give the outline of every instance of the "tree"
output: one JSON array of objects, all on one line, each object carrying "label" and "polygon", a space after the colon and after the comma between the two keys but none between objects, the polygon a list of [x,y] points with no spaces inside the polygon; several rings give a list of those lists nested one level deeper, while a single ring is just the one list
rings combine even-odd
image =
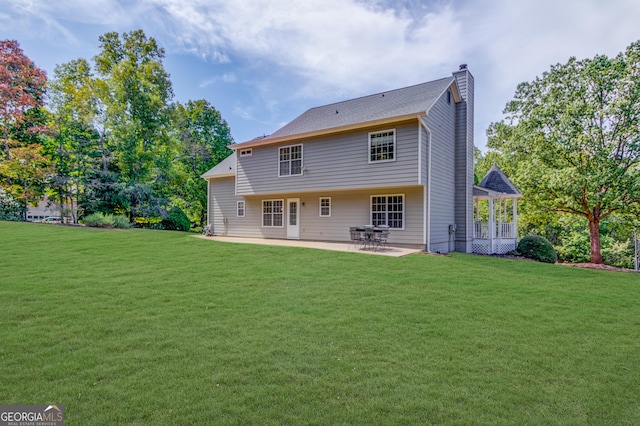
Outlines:
[{"label": "tree", "polygon": [[[24,53],[16,40],[2,40],[0,44],[0,118],[2,129],[2,137],[5,161],[9,161],[11,157],[10,148],[17,144],[10,139],[11,127],[19,125],[27,111],[32,108],[42,106],[47,78],[45,72],[34,65],[34,64]],[[5,176],[7,186],[11,185],[10,177]]]},{"label": "tree", "polygon": [[[158,46],[153,38],[147,38],[141,29],[121,35],[112,31],[99,37],[102,51],[95,57],[96,69],[105,82],[101,98],[106,107],[108,133],[115,146],[114,152],[116,164],[127,187],[136,187],[153,182],[157,167],[156,159],[165,158],[161,154],[170,141],[168,134],[168,104],[173,95],[169,78],[162,64],[164,50]],[[132,223],[135,215],[138,191],[125,191],[123,195],[131,195],[129,214]]]},{"label": "tree", "polygon": [[590,59],[579,60],[572,58],[565,64],[557,64],[532,82],[520,84],[512,101],[505,108],[506,120],[493,124],[489,130],[489,148],[501,153],[504,159],[515,169],[514,180],[529,202],[541,211],[549,210],[581,217],[588,221],[590,240],[590,262],[602,263],[600,240],[600,222],[614,213],[623,215],[638,207],[640,198],[640,41],[633,43],[622,53],[613,58],[600,55]]},{"label": "tree", "polygon": [[27,146],[10,148],[9,159],[0,164],[0,175],[5,176],[12,184],[8,186],[7,191],[17,201],[21,204],[26,213],[27,205],[34,205],[38,203],[45,190],[46,182],[51,171],[50,163],[50,159],[42,153],[43,147],[39,144],[32,144]]},{"label": "tree", "polygon": [[[49,105],[52,110],[50,127],[53,131],[53,135],[46,147],[55,164],[55,171],[52,181],[52,190],[60,205],[69,206],[69,214],[75,224],[78,219],[78,211],[83,209],[82,205],[88,190],[93,186],[105,184],[102,176],[108,169],[111,153],[104,132],[104,117],[102,105],[98,95],[101,84],[94,76],[88,62],[81,58],[55,67],[54,78],[50,83],[48,92]],[[91,200],[95,203],[102,200]]]},{"label": "tree", "polygon": [[171,186],[174,190],[174,196],[180,197],[182,206],[191,219],[203,226],[207,209],[207,194],[206,181],[201,178],[202,174],[228,156],[232,152],[226,147],[233,142],[228,125],[219,112],[205,100],[196,101],[190,101],[185,105],[178,103],[174,106],[173,121],[180,143],[178,158],[180,159],[175,176],[177,183]]}]

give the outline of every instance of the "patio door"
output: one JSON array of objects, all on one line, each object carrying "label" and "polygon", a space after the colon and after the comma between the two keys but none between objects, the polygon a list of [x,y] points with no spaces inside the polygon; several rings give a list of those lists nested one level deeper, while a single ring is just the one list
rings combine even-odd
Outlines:
[{"label": "patio door", "polygon": [[300,199],[287,199],[287,239],[299,239],[300,233],[299,234],[300,208]]}]

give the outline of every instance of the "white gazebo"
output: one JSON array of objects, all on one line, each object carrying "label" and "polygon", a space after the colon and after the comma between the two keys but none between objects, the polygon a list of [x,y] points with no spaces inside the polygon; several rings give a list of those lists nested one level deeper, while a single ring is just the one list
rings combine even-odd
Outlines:
[{"label": "white gazebo", "polygon": [[473,193],[474,205],[474,229],[473,252],[480,254],[504,254],[517,248],[517,199],[523,197],[520,193],[497,165],[494,164],[479,185],[474,185]]}]

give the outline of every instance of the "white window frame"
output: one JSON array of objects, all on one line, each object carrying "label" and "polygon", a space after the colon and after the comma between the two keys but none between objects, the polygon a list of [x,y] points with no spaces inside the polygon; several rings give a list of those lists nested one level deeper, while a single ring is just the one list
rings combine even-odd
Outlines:
[{"label": "white window frame", "polygon": [[245,217],[246,208],[246,204],[245,201],[237,201],[237,217]]},{"label": "white window frame", "polygon": [[247,157],[252,156],[252,148],[249,148],[245,149],[240,149],[239,152],[239,156],[242,157]]},{"label": "white window frame", "polygon": [[[286,146],[278,147],[277,153],[278,157],[278,176],[283,177],[302,176],[304,171],[303,148],[303,144],[295,144]],[[293,161],[290,157],[291,153],[291,149],[299,146],[300,150],[300,172],[295,174],[291,174],[292,165]],[[289,151],[289,158],[285,160],[282,160],[282,150],[286,149],[290,150]],[[288,166],[288,174],[282,174],[282,164],[287,162]]]},{"label": "white window frame", "polygon": [[370,207],[370,224],[376,225],[379,223],[374,223],[374,219],[373,204],[374,198],[379,197],[386,197],[385,206],[385,212],[384,210],[385,217],[384,224],[389,225],[389,218],[388,216],[389,212],[388,208],[389,204],[388,197],[402,197],[401,209],[402,219],[402,227],[393,227],[389,226],[390,229],[399,230],[404,230],[405,228],[407,218],[406,207],[406,197],[404,193],[399,194],[379,194],[371,195],[370,198],[369,209]]},{"label": "white window frame", "polygon": [[[263,228],[283,228],[285,223],[284,199],[269,199],[265,200],[262,200],[262,219],[261,223]],[[265,225],[265,215],[270,215],[272,219],[270,225]],[[280,213],[273,211],[273,208],[278,208],[272,204],[279,201],[280,205]],[[264,203],[271,203],[272,212],[265,212],[266,207]],[[276,215],[280,216],[280,225],[274,225]]]},{"label": "white window frame", "polygon": [[[394,162],[397,156],[396,129],[390,129],[372,132],[368,133],[368,162],[371,163]],[[386,133],[392,133],[393,139],[392,144],[393,158],[377,159],[372,159],[372,145],[373,139],[377,136],[381,136]]]},{"label": "white window frame", "polygon": [[[331,217],[332,209],[332,201],[331,197],[320,197],[319,200],[319,216],[322,217]],[[328,214],[323,214],[323,207],[328,209]],[[323,200],[328,200],[328,204],[327,206],[323,206]]]}]

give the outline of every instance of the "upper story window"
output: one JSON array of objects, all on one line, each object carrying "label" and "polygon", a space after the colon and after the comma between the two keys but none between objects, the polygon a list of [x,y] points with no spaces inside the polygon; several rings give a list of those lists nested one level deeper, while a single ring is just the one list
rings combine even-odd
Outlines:
[{"label": "upper story window", "polygon": [[298,145],[293,145],[279,148],[279,176],[283,176],[302,175],[303,173],[302,167],[303,161],[303,155],[302,144]]},{"label": "upper story window", "polygon": [[240,150],[240,157],[245,157],[252,156],[252,149],[250,148],[246,149],[244,149]]},{"label": "upper story window", "polygon": [[369,133],[369,162],[395,161],[396,142],[395,129],[393,130],[388,130]]}]

